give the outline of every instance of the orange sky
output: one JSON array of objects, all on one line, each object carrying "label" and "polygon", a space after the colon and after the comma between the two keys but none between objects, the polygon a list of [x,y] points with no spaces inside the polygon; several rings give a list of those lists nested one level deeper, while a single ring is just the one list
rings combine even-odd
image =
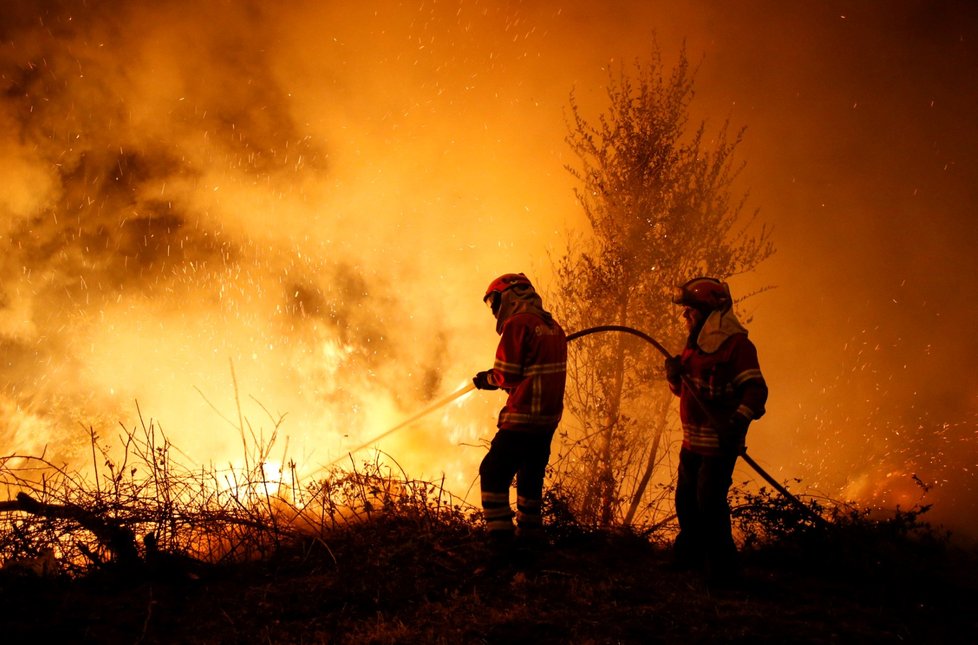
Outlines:
[{"label": "orange sky", "polygon": [[[564,116],[571,90],[592,117],[603,109],[608,68],[646,56],[654,33],[669,63],[684,41],[691,59],[699,62],[694,118],[746,126],[741,187],[775,230],[776,255],[754,275],[732,279],[735,292],[776,285],[746,304],[771,394],[768,416],[751,430],[751,454],[780,478],[798,477],[831,495],[886,493],[886,502],[917,500],[924,481],[942,522],[977,516],[974,474],[978,464],[975,304],[967,297],[978,238],[974,224],[978,11],[968,2],[476,2],[280,3],[176,0],[160,2],[9,2],[0,18],[1,164],[6,181],[0,204],[1,342],[5,354],[0,411],[8,420],[0,435],[6,454],[85,442],[84,425],[110,437],[135,417],[134,400],[196,458],[206,462],[241,444],[234,428],[214,411],[235,418],[231,364],[250,419],[266,430],[280,415],[298,459],[320,464],[456,388],[490,360],[496,338],[479,298],[489,278],[519,270],[550,287],[548,251],[561,252],[567,231],[582,226],[572,191]],[[490,436],[497,401],[480,395],[386,447],[417,469],[448,470],[465,489],[481,451],[457,446]]]}]

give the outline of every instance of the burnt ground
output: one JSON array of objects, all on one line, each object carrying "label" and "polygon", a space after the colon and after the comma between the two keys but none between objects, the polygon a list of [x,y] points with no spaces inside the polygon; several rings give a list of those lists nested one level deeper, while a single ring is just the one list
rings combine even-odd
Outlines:
[{"label": "burnt ground", "polygon": [[533,567],[481,571],[487,556],[479,530],[459,523],[423,523],[390,516],[340,531],[331,537],[294,543],[261,562],[209,567],[174,557],[136,571],[96,571],[80,579],[46,578],[12,574],[0,577],[0,614],[5,642],[138,643],[641,643],[704,642],[801,643],[975,642],[978,638],[976,566],[973,555],[942,545],[882,541],[870,548],[851,540],[827,549],[833,538],[816,537],[804,542],[744,549],[744,577],[734,585],[711,585],[702,574],[670,570],[667,550],[635,535],[592,531],[551,537],[554,542]]}]

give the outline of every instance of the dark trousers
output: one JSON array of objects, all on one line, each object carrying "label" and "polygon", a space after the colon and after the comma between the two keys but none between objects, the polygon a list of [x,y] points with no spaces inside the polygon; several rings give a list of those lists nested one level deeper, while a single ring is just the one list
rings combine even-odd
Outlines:
[{"label": "dark trousers", "polygon": [[517,514],[518,536],[532,538],[542,533],[541,505],[544,481],[554,429],[534,429],[530,430],[499,430],[493,439],[489,450],[480,465],[482,501],[487,527],[491,536],[500,537],[512,536],[514,530],[509,495],[510,488],[515,476],[517,488]]},{"label": "dark trousers", "polygon": [[732,475],[737,455],[703,456],[681,449],[675,500],[676,511],[680,527],[679,533],[675,541],[675,555],[681,563],[691,566],[705,564],[713,571],[719,573],[729,572],[735,568],[737,554],[731,531],[730,512],[727,495],[732,482]]}]

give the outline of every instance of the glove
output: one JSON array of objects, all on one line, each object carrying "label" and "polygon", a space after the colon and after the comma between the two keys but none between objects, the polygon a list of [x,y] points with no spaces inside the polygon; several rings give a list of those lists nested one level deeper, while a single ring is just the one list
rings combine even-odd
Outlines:
[{"label": "glove", "polygon": [[682,372],[682,368],[681,357],[677,355],[665,359],[664,364],[664,368],[667,380],[672,381],[677,381],[681,378]]},{"label": "glove", "polygon": [[728,421],[727,426],[719,432],[720,448],[723,453],[741,455],[745,450],[744,444],[750,420],[741,414],[735,412]]},{"label": "glove", "polygon": [[473,382],[476,388],[482,390],[496,390],[500,388],[498,386],[490,382],[489,377],[491,370],[487,370],[478,372],[473,379]]}]

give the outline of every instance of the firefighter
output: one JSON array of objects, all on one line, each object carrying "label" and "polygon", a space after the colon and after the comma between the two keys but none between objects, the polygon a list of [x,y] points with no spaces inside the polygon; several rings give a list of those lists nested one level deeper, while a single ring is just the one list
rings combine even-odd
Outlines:
[{"label": "firefighter", "polygon": [[[496,433],[480,466],[481,498],[492,551],[496,561],[530,554],[543,544],[541,506],[545,473],[550,454],[551,442],[562,415],[566,375],[567,341],[563,329],[543,307],[541,299],[524,273],[510,273],[493,280],[483,297],[496,320],[496,331],[500,338],[492,369],[478,372],[472,382],[481,390],[503,389],[507,395],[506,403],[499,413]],[[516,526],[514,530],[509,490],[515,476],[517,495]]]},{"label": "firefighter", "polygon": [[749,424],[764,414],[768,390],[760,369],[756,349],[732,310],[732,298],[727,284],[714,278],[697,277],[677,288],[672,302],[683,307],[682,316],[689,333],[685,348],[679,356],[665,359],[665,370],[670,390],[680,398],[680,416],[683,429],[683,440],[680,452],[675,502],[680,529],[674,544],[675,566],[685,569],[705,567],[710,579],[720,582],[736,579],[738,572],[736,547],[731,533],[730,512],[727,498],[737,457],[745,451],[745,439]]}]

